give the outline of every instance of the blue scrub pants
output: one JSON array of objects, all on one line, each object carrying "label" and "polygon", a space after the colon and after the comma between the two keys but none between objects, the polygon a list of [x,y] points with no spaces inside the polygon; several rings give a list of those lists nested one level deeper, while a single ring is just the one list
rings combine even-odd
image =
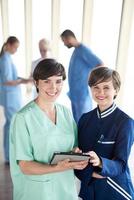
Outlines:
[{"label": "blue scrub pants", "polygon": [[77,124],[79,120],[82,115],[83,114],[88,112],[92,110],[92,100],[90,100],[90,98],[85,99],[87,100],[81,100],[79,99],[76,101],[75,102],[71,100],[71,104],[72,108],[73,116]]},{"label": "blue scrub pants", "polygon": [[4,154],[5,162],[9,162],[9,133],[11,120],[13,116],[21,107],[21,96],[15,93],[9,93],[11,92],[4,94],[4,112],[6,123],[5,121],[4,130],[3,144],[4,148]]}]

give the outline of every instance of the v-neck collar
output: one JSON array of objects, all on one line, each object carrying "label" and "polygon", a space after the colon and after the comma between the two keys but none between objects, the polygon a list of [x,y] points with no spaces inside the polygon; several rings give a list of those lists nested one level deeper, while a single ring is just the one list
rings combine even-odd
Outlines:
[{"label": "v-neck collar", "polygon": [[48,116],[44,111],[43,113],[43,111],[35,101],[33,101],[33,102],[36,107],[40,112],[41,114],[42,112],[43,117],[45,117],[50,123],[51,124],[54,126],[57,126],[58,122],[58,109],[56,104],[54,104],[54,105],[56,112],[56,123],[53,122]]},{"label": "v-neck collar", "polygon": [[114,102],[111,106],[102,112],[100,110],[98,106],[97,109],[97,114],[98,118],[104,118],[108,116],[112,113],[113,113],[113,112],[117,107],[115,103]]}]

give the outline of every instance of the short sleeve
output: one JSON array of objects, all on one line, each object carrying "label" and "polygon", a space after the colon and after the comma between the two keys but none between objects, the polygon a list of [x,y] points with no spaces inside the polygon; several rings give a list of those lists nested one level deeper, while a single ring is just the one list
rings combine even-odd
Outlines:
[{"label": "short sleeve", "polygon": [[73,120],[73,125],[75,137],[75,140],[74,147],[77,147],[78,145],[78,131],[76,123],[73,118],[72,122]]},{"label": "short sleeve", "polygon": [[83,60],[89,65],[86,65],[90,67],[88,68],[93,68],[97,66],[102,65],[103,62],[100,60],[101,59],[97,57],[91,50],[86,47],[85,48],[84,52],[83,50],[82,53]]},{"label": "short sleeve", "polygon": [[78,131],[76,123],[71,112],[69,110],[70,119],[72,124],[74,135],[75,140],[74,141],[74,147],[77,147],[78,145]]},{"label": "short sleeve", "polygon": [[77,147],[78,145],[78,131],[76,123],[73,117],[72,113],[69,109],[64,107],[65,111],[65,113],[66,119],[70,125],[71,128],[72,126],[72,131],[74,134],[74,147]]},{"label": "short sleeve", "polygon": [[16,161],[21,160],[34,160],[32,150],[32,144],[30,138],[29,132],[27,126],[24,116],[20,113],[19,113],[15,115],[12,121],[10,129],[10,142],[11,148],[10,148],[12,152],[11,151],[11,155],[13,153],[16,160]]}]

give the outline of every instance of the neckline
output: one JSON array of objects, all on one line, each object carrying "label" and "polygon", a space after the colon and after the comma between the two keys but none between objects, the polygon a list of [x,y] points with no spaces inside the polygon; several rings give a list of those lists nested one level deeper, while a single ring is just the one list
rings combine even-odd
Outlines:
[{"label": "neckline", "polygon": [[11,55],[8,51],[5,51],[4,54],[8,56],[12,56]]},{"label": "neckline", "polygon": [[111,106],[102,112],[100,110],[98,106],[97,109],[97,114],[98,118],[104,118],[108,116],[112,113],[114,112],[114,111],[117,107],[115,103],[114,102]]},{"label": "neckline", "polygon": [[45,117],[52,125],[57,126],[58,122],[58,109],[56,104],[54,104],[55,109],[56,117],[55,123],[52,121],[46,113],[46,112],[43,111],[35,101],[33,101],[34,104],[38,110],[42,113],[43,117]]}]

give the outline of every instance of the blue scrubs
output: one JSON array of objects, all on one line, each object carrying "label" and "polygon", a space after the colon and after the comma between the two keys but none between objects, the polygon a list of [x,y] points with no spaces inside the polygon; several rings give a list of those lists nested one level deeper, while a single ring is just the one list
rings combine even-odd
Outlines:
[{"label": "blue scrubs", "polygon": [[69,67],[68,75],[69,87],[69,91],[68,95],[71,101],[73,114],[75,120],[77,123],[82,114],[87,112],[91,110],[92,108],[92,102],[90,92],[90,90],[88,86],[88,79],[90,71],[95,67],[102,64],[102,61],[88,48],[82,44],[81,44],[77,47],[76,47],[71,57]]},{"label": "blue scrubs", "polygon": [[15,80],[18,78],[16,68],[12,61],[11,55],[7,52],[5,52],[0,58],[0,80],[1,88],[0,86],[1,92],[0,90],[1,98],[0,103],[4,108],[4,112],[6,121],[4,127],[4,151],[5,161],[8,162],[9,160],[9,130],[11,119],[14,113],[16,113],[21,107],[21,99],[22,101],[21,94],[21,89],[19,85],[15,86],[8,86],[4,85],[5,82]]},{"label": "blue scrubs", "polygon": [[[84,152],[95,151],[102,161],[102,169],[98,167],[94,167],[90,165],[83,170],[82,171],[76,170],[76,175],[81,181],[81,187],[79,196],[84,200],[134,200],[134,191],[133,187],[128,166],[128,159],[130,152],[134,139],[134,120],[129,117],[114,104],[109,108],[100,114],[99,108],[97,108],[90,112],[83,115],[80,120],[78,129],[79,133],[78,137],[79,147]],[[92,178],[92,172],[96,172],[105,177],[102,179]]]}]

